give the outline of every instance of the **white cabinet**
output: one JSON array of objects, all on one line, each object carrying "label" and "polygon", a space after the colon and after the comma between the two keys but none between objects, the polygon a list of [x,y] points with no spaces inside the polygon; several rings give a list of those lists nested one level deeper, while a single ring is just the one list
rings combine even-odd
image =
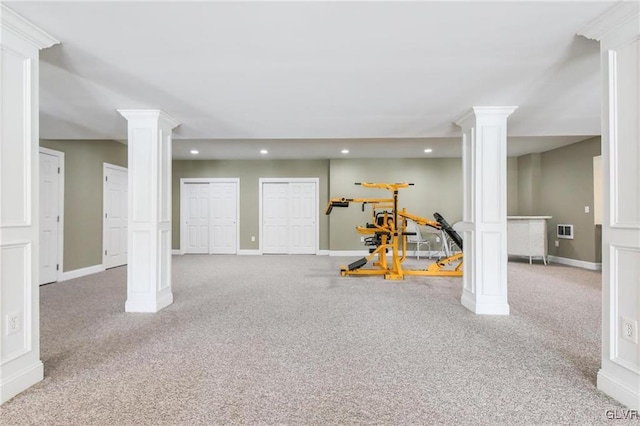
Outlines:
[{"label": "white cabinet", "polygon": [[533,257],[541,257],[546,266],[546,257],[548,252],[547,239],[547,221],[552,216],[507,216],[507,250],[509,255],[525,256],[529,258],[530,264]]}]

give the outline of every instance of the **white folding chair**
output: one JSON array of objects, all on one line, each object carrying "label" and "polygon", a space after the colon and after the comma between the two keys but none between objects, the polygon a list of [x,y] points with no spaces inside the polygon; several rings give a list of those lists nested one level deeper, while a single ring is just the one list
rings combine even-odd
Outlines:
[{"label": "white folding chair", "polygon": [[[416,244],[416,258],[419,259],[420,249],[420,245],[426,245],[431,254],[431,248],[430,241],[422,237],[420,229],[416,222],[408,218],[407,220],[406,232],[411,233],[415,233],[415,235],[407,235],[407,243]],[[430,259],[430,253],[429,256]]]}]

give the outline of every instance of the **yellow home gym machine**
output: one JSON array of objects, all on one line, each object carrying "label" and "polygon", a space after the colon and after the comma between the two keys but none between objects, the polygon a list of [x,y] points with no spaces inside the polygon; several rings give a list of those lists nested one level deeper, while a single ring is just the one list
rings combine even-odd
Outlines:
[{"label": "yellow home gym machine", "polygon": [[[364,226],[356,226],[356,231],[365,237],[365,245],[372,247],[369,255],[341,268],[341,276],[356,275],[383,275],[385,279],[400,280],[406,275],[431,276],[462,276],[462,239],[459,235],[439,213],[434,213],[435,221],[408,213],[405,208],[399,211],[398,202],[398,190],[413,185],[409,183],[364,183],[355,183],[367,188],[385,189],[391,192],[391,198],[332,198],[329,202],[325,213],[329,215],[334,207],[349,207],[349,203],[361,203],[363,212],[367,204],[372,205],[372,223],[368,223]],[[409,219],[414,221],[419,225],[427,226],[444,231],[454,242],[460,248],[460,252],[438,260],[422,270],[410,269],[405,269],[401,266],[406,258],[407,236],[416,234],[407,231],[407,223]],[[362,268],[368,263],[378,257],[371,268]],[[387,257],[390,250],[391,260]],[[402,250],[402,256],[398,253]]]}]

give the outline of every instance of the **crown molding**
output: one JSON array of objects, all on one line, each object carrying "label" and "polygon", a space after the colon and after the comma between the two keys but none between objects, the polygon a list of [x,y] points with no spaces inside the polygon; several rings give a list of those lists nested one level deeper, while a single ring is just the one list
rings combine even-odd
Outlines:
[{"label": "crown molding", "polygon": [[9,32],[26,41],[38,49],[44,49],[60,43],[59,41],[18,14],[3,4],[0,4],[0,28]]},{"label": "crown molding", "polygon": [[590,22],[581,30],[576,34],[586,38],[600,41],[605,37],[613,30],[625,25],[634,19],[640,20],[640,3],[636,1],[621,1],[607,10],[607,11]]},{"label": "crown molding", "polygon": [[465,127],[465,123],[469,120],[475,117],[500,117],[507,118],[519,107],[515,106],[474,106],[471,110],[466,113],[460,118],[453,123],[460,127]]},{"label": "crown molding", "polygon": [[181,123],[171,116],[163,111],[162,110],[154,109],[145,110],[141,109],[117,109],[117,112],[121,114],[125,118],[129,121],[137,119],[154,119],[159,121],[163,121],[169,125],[171,129],[172,129],[180,125]]}]

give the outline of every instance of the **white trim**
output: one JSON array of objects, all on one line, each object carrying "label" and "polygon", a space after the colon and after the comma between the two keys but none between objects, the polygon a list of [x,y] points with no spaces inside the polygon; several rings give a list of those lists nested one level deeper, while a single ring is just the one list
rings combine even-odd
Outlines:
[{"label": "white trim", "polygon": [[597,271],[602,271],[602,263],[597,263],[578,260],[567,258],[549,255],[547,257],[548,261],[552,262],[566,265],[585,269]]},{"label": "white trim", "polygon": [[183,255],[184,253],[179,249],[172,249],[171,254],[174,255]]},{"label": "white trim", "polygon": [[258,198],[259,212],[259,250],[262,254],[263,248],[263,183],[314,183],[315,185],[316,212],[315,223],[316,238],[315,245],[315,253],[318,254],[319,250],[319,228],[320,224],[319,218],[320,204],[319,193],[320,179],[317,177],[312,177],[308,178],[259,178]]},{"label": "white trim", "polygon": [[329,251],[329,256],[335,257],[336,256],[348,257],[349,256],[367,256],[370,254],[368,250],[333,250]]},{"label": "white trim", "polygon": [[12,398],[35,384],[43,380],[43,364],[39,359],[37,362],[19,371],[0,382],[0,404],[3,404]]},{"label": "white trim", "polygon": [[141,110],[136,109],[132,110],[128,109],[117,109],[116,111],[129,121],[133,119],[156,119],[159,121],[163,121],[170,126],[170,130],[180,125],[181,123],[171,116],[165,112],[157,109]]},{"label": "white trim", "polygon": [[43,147],[39,147],[39,153],[58,157],[60,172],[58,175],[58,215],[60,218],[58,226],[58,256],[57,263],[59,266],[57,272],[57,281],[62,281],[64,262],[64,192],[65,178],[64,180],[65,172],[65,156],[64,152],[54,150]]},{"label": "white trim", "polygon": [[626,386],[618,381],[613,377],[602,369],[600,369],[597,374],[597,388],[603,392],[617,400],[632,409],[640,409],[640,392]]},{"label": "white trim", "polygon": [[[103,163],[103,174],[102,178],[103,198],[102,225],[103,232],[102,239],[102,265],[106,265],[106,256],[105,252],[107,249],[106,242],[108,237],[107,226],[107,219],[105,215],[106,213],[107,200],[108,200],[106,188],[107,184],[106,178],[107,174],[107,169],[111,169],[116,171],[125,172],[127,173],[127,186],[129,181],[128,178],[128,168],[104,162]],[[129,197],[127,193],[127,202],[129,202]],[[112,267],[123,266],[121,265],[116,265]],[[127,239],[129,236],[128,231],[127,233]],[[127,264],[128,262],[128,255],[127,257]],[[128,248],[128,241],[127,246]]]},{"label": "white trim", "polygon": [[317,255],[324,256],[328,256],[330,255],[330,251],[328,250],[318,250]]},{"label": "white trim", "polygon": [[65,281],[85,276],[105,271],[104,265],[100,264],[91,266],[70,271],[64,272],[60,281]]},{"label": "white trim", "polygon": [[597,17],[584,26],[577,34],[586,38],[600,41],[605,37],[613,30],[621,27],[635,18],[639,17],[637,2],[629,2],[623,1],[617,3],[606,11],[605,13]]},{"label": "white trim", "polygon": [[[331,250],[329,251],[320,251],[323,252],[328,252],[326,253],[317,253],[320,254],[327,254],[332,257],[341,256],[367,256],[370,254],[368,250]],[[435,260],[435,256],[443,252],[441,251],[419,251],[420,257],[426,260],[430,259]],[[407,257],[416,257],[416,251],[414,250],[407,250]],[[399,249],[399,255],[402,256],[403,252]],[[460,251],[453,251],[452,254],[456,254]]]},{"label": "white trim", "polygon": [[240,249],[242,250],[238,250],[238,255],[262,255],[262,253],[260,250],[246,249]]},{"label": "white trim", "polygon": [[125,312],[150,313],[155,313],[168,306],[173,303],[173,293],[169,291],[167,292],[161,293],[159,297],[155,301],[141,300],[132,300],[128,299],[125,304]]},{"label": "white trim", "polygon": [[[185,193],[185,184],[196,183],[236,183],[236,189],[236,254],[239,254],[240,248],[240,178],[180,178],[180,245],[179,254],[185,254],[187,245],[186,240],[185,216],[186,208],[186,203],[184,199]],[[209,246],[209,254],[213,254]]]},{"label": "white trim", "polygon": [[44,49],[60,43],[59,41],[15,12],[3,4],[0,4],[0,26],[34,46],[38,49]]}]

